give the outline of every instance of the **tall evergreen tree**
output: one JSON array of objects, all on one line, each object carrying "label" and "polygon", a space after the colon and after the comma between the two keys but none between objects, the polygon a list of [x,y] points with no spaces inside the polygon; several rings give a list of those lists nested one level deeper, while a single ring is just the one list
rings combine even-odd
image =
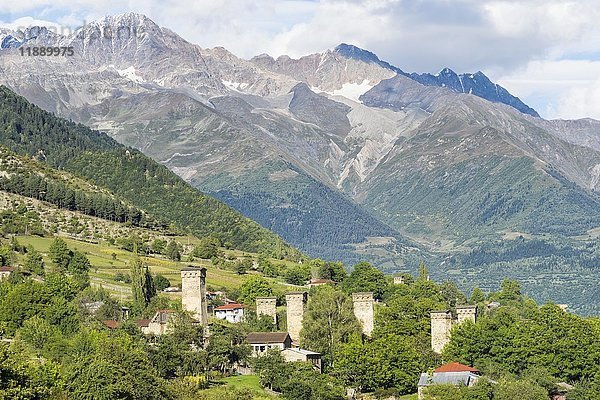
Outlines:
[{"label": "tall evergreen tree", "polygon": [[176,261],[180,261],[181,259],[181,254],[178,243],[173,240],[168,243],[168,244],[166,248],[165,253],[169,259]]},{"label": "tall evergreen tree", "polygon": [[422,260],[418,268],[418,280],[425,281],[429,279],[429,274],[424,262]]},{"label": "tall evergreen tree", "polygon": [[66,270],[71,260],[73,253],[68,247],[65,241],[60,238],[56,238],[50,246],[49,251],[49,255],[51,259],[59,270]]},{"label": "tall evergreen tree", "polygon": [[40,253],[32,247],[30,246],[27,251],[27,256],[25,261],[25,265],[26,269],[33,273],[41,276],[44,275],[44,261]]},{"label": "tall evergreen tree", "polygon": [[145,265],[139,257],[136,257],[131,266],[131,271],[130,273],[132,282],[131,283],[133,297],[135,306],[137,307],[139,311],[143,310],[149,303],[156,294],[156,292],[152,278],[147,265]]}]

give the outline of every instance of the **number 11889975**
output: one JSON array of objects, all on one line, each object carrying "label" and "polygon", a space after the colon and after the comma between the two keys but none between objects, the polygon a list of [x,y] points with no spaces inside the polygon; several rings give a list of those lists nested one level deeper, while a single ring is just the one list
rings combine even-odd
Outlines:
[{"label": "number 11889975", "polygon": [[20,47],[20,52],[21,56],[74,56],[74,47]]}]

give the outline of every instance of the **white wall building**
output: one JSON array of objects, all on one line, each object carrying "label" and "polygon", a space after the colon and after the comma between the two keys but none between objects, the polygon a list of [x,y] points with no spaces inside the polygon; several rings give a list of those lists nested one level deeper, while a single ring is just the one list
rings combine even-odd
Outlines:
[{"label": "white wall building", "polygon": [[232,304],[227,304],[214,308],[214,313],[215,317],[219,319],[226,320],[231,323],[238,323],[242,321],[244,316],[244,304],[234,303]]}]

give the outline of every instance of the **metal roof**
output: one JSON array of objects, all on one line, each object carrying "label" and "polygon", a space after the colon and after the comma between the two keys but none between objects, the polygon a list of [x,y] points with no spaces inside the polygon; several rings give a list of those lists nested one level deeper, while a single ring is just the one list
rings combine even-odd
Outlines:
[{"label": "metal roof", "polygon": [[418,386],[428,386],[432,384],[447,384],[458,385],[462,384],[468,386],[472,385],[475,382],[480,378],[480,376],[471,372],[434,372],[432,376],[431,376],[426,373],[422,373],[418,382]]}]

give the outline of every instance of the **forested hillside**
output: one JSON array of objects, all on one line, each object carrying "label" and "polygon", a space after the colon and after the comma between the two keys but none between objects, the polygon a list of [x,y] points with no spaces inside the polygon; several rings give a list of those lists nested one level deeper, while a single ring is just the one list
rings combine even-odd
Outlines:
[{"label": "forested hillside", "polygon": [[201,193],[191,187],[165,167],[153,161],[138,151],[121,145],[104,134],[56,117],[34,106],[5,87],[0,87],[0,143],[20,154],[28,155],[59,169],[65,169],[111,191],[137,207],[171,222],[181,228],[200,236],[213,235],[237,248],[253,251],[263,251],[280,256],[297,256],[298,253],[274,234],[220,202]]},{"label": "forested hillside", "polygon": [[[399,258],[409,252],[416,253],[415,259],[424,256],[415,245],[394,230],[365,212],[357,205],[338,192],[318,182],[299,169],[290,164],[280,161],[263,167],[236,179],[230,176],[215,177],[199,186],[208,193],[247,215],[269,229],[277,228],[281,236],[290,243],[303,243],[303,249],[309,254],[319,254],[321,258],[344,261],[349,264],[361,261],[365,255],[355,253],[350,245],[365,242],[367,237],[382,236],[392,238],[401,250],[392,254]],[[374,257],[383,262],[385,257],[379,255]],[[409,257],[401,257],[404,262],[409,261]],[[341,248],[340,243],[347,244]],[[418,265],[418,259],[414,266]]]},{"label": "forested hillside", "polygon": [[59,171],[27,157],[20,157],[0,145],[0,190],[55,204],[57,207],[116,222],[127,223],[136,226],[158,229],[166,228],[169,224],[165,222],[161,222],[138,208],[132,206],[106,190],[90,184],[86,181],[76,177],[65,171]]}]

